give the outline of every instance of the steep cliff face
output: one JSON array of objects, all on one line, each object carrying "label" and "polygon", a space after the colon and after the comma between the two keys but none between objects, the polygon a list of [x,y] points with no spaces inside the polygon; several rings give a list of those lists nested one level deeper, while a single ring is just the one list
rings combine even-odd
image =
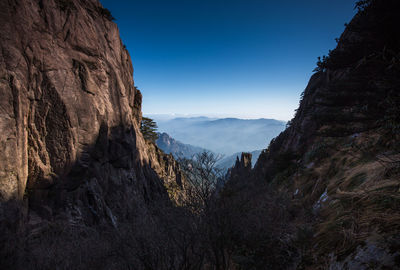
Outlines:
[{"label": "steep cliff face", "polygon": [[[131,58],[120,39],[118,29],[109,11],[103,8],[97,0],[17,0],[0,2],[0,166],[0,269],[129,269],[133,264],[144,270],[146,263],[161,263],[152,257],[146,261],[140,255],[147,246],[154,250],[157,243],[168,241],[168,235],[161,234],[163,223],[159,219],[167,217],[172,205],[166,188],[173,184],[179,189],[181,184],[181,175],[176,161],[145,141],[140,131],[142,95],[134,86]],[[164,214],[154,214],[162,208]]]},{"label": "steep cliff face", "polygon": [[302,269],[394,269],[400,267],[398,259],[400,223],[399,209],[400,163],[399,129],[400,101],[400,60],[399,56],[400,36],[396,27],[400,22],[397,14],[400,9],[399,1],[361,1],[360,11],[350,23],[340,38],[337,48],[330,52],[329,56],[318,63],[317,71],[312,77],[303,94],[299,108],[288,128],[272,141],[268,149],[264,150],[257,162],[250,178],[259,183],[266,184],[273,190],[292,194],[292,201],[299,212],[306,211],[294,224],[301,224],[298,232],[308,235],[300,251],[301,262],[298,267]]},{"label": "steep cliff face", "polygon": [[[112,15],[97,1],[70,0],[43,0],[39,1],[20,0],[16,1],[0,1],[0,48],[0,89],[2,97],[0,101],[0,141],[1,145],[0,160],[0,200],[5,201],[14,199],[27,201],[30,207],[49,216],[53,214],[51,209],[68,208],[71,215],[75,206],[79,205],[81,218],[91,220],[108,217],[114,224],[119,217],[126,215],[133,206],[151,199],[167,197],[160,178],[150,165],[151,159],[149,150],[138,128],[141,120],[141,93],[134,87],[132,62],[128,53],[121,41],[116,24],[112,22]],[[162,174],[163,168],[156,167],[158,174]],[[169,178],[176,177],[169,172]]]}]

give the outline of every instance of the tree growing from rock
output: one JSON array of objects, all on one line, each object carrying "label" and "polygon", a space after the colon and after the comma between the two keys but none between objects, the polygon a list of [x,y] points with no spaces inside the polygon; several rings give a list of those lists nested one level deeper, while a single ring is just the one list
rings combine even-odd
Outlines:
[{"label": "tree growing from rock", "polygon": [[150,141],[154,143],[158,139],[157,128],[158,128],[156,123],[153,119],[145,117],[143,117],[141,123],[141,128],[140,126],[141,133],[142,133],[145,140]]}]

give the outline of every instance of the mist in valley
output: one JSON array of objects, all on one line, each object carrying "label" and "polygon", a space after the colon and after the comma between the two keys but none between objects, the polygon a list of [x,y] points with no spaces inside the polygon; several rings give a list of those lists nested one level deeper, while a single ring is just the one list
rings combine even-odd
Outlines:
[{"label": "mist in valley", "polygon": [[227,157],[239,152],[250,152],[261,149],[267,148],[271,140],[285,129],[286,122],[272,119],[248,119],[226,118],[190,117],[186,118],[182,117],[170,119],[163,117],[157,117],[157,115],[150,115],[157,123],[159,132],[166,132],[173,138],[183,143],[203,148],[223,155]]}]

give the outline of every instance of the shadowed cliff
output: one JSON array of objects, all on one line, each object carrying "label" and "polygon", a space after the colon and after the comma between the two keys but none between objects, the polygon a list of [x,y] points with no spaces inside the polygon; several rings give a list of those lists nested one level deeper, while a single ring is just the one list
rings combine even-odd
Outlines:
[{"label": "shadowed cliff", "polygon": [[297,269],[399,269],[399,225],[400,147],[399,143],[400,87],[400,35],[397,27],[400,23],[398,13],[400,6],[398,1],[358,1],[359,12],[348,25],[338,41],[337,47],[318,61],[316,69],[301,97],[300,105],[295,116],[289,123],[288,128],[273,140],[267,149],[262,152],[253,170],[237,171],[240,166],[234,167],[232,178],[233,189],[257,194],[259,189],[265,188],[277,193],[289,195],[296,210],[292,224],[296,226],[298,231],[292,234],[292,243],[299,253]]}]

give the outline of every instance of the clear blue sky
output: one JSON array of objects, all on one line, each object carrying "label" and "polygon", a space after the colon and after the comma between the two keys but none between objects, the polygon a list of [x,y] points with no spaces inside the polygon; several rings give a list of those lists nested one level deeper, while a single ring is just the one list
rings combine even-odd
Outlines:
[{"label": "clear blue sky", "polygon": [[122,39],[129,51],[133,62],[135,84],[143,93],[143,114],[177,114],[227,116],[250,118],[260,117],[287,120],[291,118],[298,105],[300,94],[304,89],[313,70],[318,56],[325,54],[336,45],[335,38],[340,36],[344,29],[344,23],[349,22],[355,13],[355,0],[229,0],[101,0],[102,4],[111,11],[119,27]]}]

